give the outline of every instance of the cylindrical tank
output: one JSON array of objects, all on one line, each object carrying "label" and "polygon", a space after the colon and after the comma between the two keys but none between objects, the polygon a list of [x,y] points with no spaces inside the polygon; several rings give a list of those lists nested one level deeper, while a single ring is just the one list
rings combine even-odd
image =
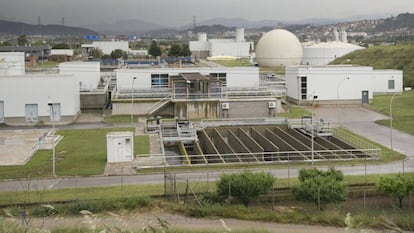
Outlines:
[{"label": "cylindrical tank", "polygon": [[244,28],[239,28],[237,29],[236,30],[236,42],[243,42],[245,41],[244,34]]},{"label": "cylindrical tank", "polygon": [[198,41],[207,41],[207,33],[203,32],[199,32],[198,35]]}]

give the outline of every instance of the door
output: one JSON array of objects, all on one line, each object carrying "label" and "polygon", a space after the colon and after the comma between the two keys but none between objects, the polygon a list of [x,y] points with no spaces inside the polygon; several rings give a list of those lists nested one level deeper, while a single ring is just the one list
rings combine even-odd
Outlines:
[{"label": "door", "polygon": [[50,105],[49,104],[50,108],[49,110],[51,114],[50,115],[50,121],[60,121],[61,117],[61,108],[60,103],[54,103]]},{"label": "door", "polygon": [[0,123],[4,123],[4,101],[0,101]]},{"label": "door", "polygon": [[25,119],[26,117],[26,122],[37,122],[38,120],[38,105],[36,104],[26,104],[25,107],[25,115],[26,113]]},{"label": "door", "polygon": [[362,91],[362,104],[368,104],[369,102],[369,92],[367,91]]}]

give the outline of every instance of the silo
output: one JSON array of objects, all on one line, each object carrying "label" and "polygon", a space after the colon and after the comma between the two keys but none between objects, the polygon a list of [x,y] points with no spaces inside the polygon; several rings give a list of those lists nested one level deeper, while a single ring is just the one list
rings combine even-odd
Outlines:
[{"label": "silo", "polygon": [[245,42],[244,33],[244,28],[240,28],[236,29],[236,42]]},{"label": "silo", "polygon": [[198,41],[207,41],[207,33],[203,32],[199,32],[198,35]]}]

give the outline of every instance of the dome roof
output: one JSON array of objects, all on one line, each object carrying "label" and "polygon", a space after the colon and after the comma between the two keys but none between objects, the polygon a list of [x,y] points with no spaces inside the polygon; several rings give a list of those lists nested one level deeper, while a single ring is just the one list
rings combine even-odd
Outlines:
[{"label": "dome roof", "polygon": [[303,52],[300,42],[296,36],[290,32],[286,30],[281,29],[278,29],[265,33],[258,42],[256,49],[256,59],[260,67],[276,67],[292,65],[296,65],[300,64],[302,57]]}]

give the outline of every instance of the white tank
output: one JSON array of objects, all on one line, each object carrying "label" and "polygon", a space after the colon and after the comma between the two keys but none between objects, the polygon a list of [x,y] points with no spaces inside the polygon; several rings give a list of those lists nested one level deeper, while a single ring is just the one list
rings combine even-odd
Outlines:
[{"label": "white tank", "polygon": [[297,37],[289,31],[281,29],[278,29],[265,33],[258,42],[256,49],[256,59],[260,67],[276,67],[294,65],[300,65],[302,58],[302,47]]},{"label": "white tank", "polygon": [[207,41],[207,33],[203,32],[199,32],[198,35],[198,41]]},{"label": "white tank", "polygon": [[236,29],[236,42],[245,42],[244,33],[244,28],[240,28]]}]

